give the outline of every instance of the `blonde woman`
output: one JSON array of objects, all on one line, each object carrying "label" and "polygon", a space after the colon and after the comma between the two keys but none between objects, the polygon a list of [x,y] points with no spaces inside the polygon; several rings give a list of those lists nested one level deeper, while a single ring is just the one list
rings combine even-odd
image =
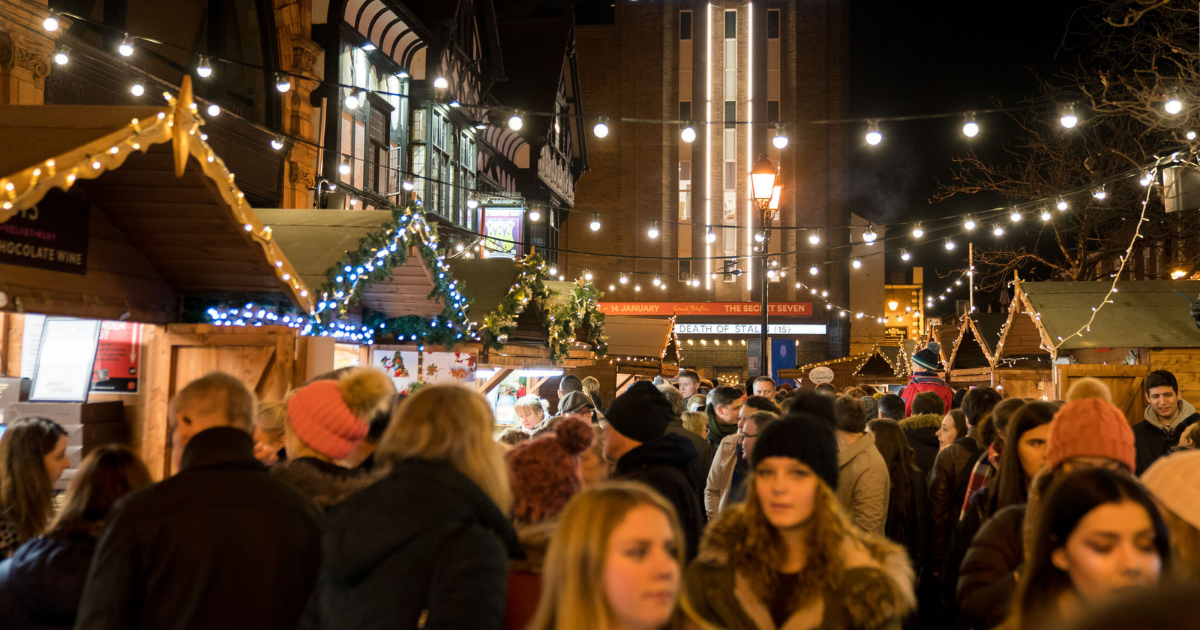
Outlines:
[{"label": "blonde woman", "polygon": [[696,560],[689,566],[686,579],[687,600],[703,620],[729,630],[756,630],[779,628],[839,630],[847,628],[899,629],[906,614],[914,608],[913,572],[904,549],[880,536],[863,533],[850,524],[835,493],[838,481],[838,450],[830,422],[812,415],[798,413],[774,422],[760,432],[752,450],[746,502],[728,508],[710,524]]},{"label": "blonde woman", "polygon": [[583,388],[595,405],[596,409],[601,409],[602,407],[600,396],[600,383],[598,379],[592,376],[588,376],[582,380]]},{"label": "blonde woman", "polygon": [[518,416],[518,427],[527,434],[532,435],[546,428],[548,418],[544,401],[536,395],[527,395],[517,400],[514,406],[514,413]]},{"label": "blonde woman", "polygon": [[707,424],[708,418],[706,413],[687,411],[682,416],[682,421],[684,428],[694,433],[702,438],[707,438]]},{"label": "blonde woman", "polygon": [[569,503],[560,517],[558,527],[549,544],[543,570],[543,590],[534,619],[525,630],[658,630],[683,627],[684,616],[680,611],[680,591],[684,552],[683,535],[672,504],[641,482],[606,482],[582,492]]},{"label": "blonde woman", "polygon": [[286,460],[285,438],[287,419],[287,405],[285,396],[285,401],[264,402],[259,404],[258,413],[254,420],[254,427],[252,435],[255,457],[264,464],[270,466],[280,462]]},{"label": "blonde woman", "polygon": [[380,481],[345,500],[325,521],[321,570],[309,614],[314,627],[362,628],[366,627],[498,629],[502,626],[509,558],[521,558],[521,548],[508,518],[513,500],[503,447],[492,440],[495,420],[486,400],[472,388],[455,385],[428,385],[399,404],[375,454],[380,467],[388,472]]}]

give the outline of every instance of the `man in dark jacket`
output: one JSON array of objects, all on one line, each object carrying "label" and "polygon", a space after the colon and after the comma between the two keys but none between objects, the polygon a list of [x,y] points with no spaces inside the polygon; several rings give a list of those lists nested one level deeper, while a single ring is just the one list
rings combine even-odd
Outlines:
[{"label": "man in dark jacket", "polygon": [[933,521],[933,550],[935,570],[939,570],[948,548],[950,537],[957,523],[964,499],[972,467],[983,448],[978,432],[978,425],[1001,399],[1000,393],[989,387],[971,389],[964,399],[962,408],[967,421],[968,435],[960,437],[937,455],[930,477],[929,500]]},{"label": "man in dark jacket", "polygon": [[686,412],[686,400],[676,388],[668,383],[663,383],[657,387],[671,405],[672,411],[672,417],[665,433],[681,435],[687,438],[697,450],[699,456],[688,464],[688,474],[689,480],[702,500],[713,455],[713,451],[705,438],[685,428],[682,422],[682,414]]},{"label": "man in dark jacket", "polygon": [[1185,431],[1200,419],[1200,414],[1193,405],[1180,397],[1177,379],[1170,371],[1156,370],[1148,374],[1144,384],[1147,406],[1144,413],[1144,420],[1133,427],[1136,446],[1137,475],[1141,475],[1154,461],[1170,452],[1177,445]]},{"label": "man in dark jacket", "polygon": [[612,478],[642,481],[657,491],[673,504],[680,519],[686,541],[687,559],[694,558],[698,546],[703,524],[703,513],[699,498],[688,478],[688,466],[698,455],[696,449],[685,436],[665,433],[672,417],[672,409],[666,398],[650,382],[637,382],[613,401],[605,421],[604,442],[604,455],[607,460],[616,463]]},{"label": "man in dark jacket", "polygon": [[146,628],[160,630],[204,628],[290,630],[295,628],[314,584],[320,561],[320,513],[314,504],[281,481],[273,478],[255,457],[250,433],[256,405],[253,394],[234,376],[214,372],[187,385],[172,401],[169,417],[174,427],[174,445],[182,452],[178,475],[129,495],[114,507],[98,546],[82,598],[76,629],[97,630]]}]

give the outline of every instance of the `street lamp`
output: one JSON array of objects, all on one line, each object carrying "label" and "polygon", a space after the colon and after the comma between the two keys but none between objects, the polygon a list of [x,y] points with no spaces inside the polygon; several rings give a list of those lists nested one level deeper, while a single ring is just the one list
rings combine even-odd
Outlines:
[{"label": "street lamp", "polygon": [[770,349],[768,345],[768,256],[771,233],[770,228],[778,212],[783,187],[777,184],[777,170],[764,152],[759,158],[750,173],[753,198],[761,213],[761,223],[764,242],[760,249],[761,315],[762,320],[760,334],[760,375],[766,375],[766,362]]}]

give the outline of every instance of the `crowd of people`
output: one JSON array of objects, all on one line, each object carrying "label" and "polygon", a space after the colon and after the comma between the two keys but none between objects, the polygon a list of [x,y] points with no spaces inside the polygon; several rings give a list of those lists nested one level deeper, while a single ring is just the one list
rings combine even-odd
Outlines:
[{"label": "crowd of people", "polygon": [[761,377],[741,386],[716,385],[685,369],[673,380],[637,381],[606,403],[596,378],[561,377],[554,409],[535,394],[516,400],[514,426],[498,427],[488,401],[472,387],[430,384],[403,398],[380,371],[357,367],[317,377],[278,401],[259,403],[239,378],[216,372],[187,384],[169,403],[171,474],[155,484],[137,454],[120,444],[96,448],[83,458],[62,497],[52,490],[68,466],[66,430],[44,417],[11,420],[0,443],[0,628],[51,628],[253,629],[399,628],[651,630],[669,628],[748,630],[1109,628],[1114,621],[1180,614],[1157,601],[1191,603],[1200,566],[1200,417],[1169,372],[1155,370],[1144,380],[1145,417],[1133,426],[1100,380],[1080,379],[1055,401],[1006,398],[989,386],[956,390],[938,377],[936,348],[915,353],[913,380],[898,394],[858,385],[839,392],[827,384],[808,390]]}]

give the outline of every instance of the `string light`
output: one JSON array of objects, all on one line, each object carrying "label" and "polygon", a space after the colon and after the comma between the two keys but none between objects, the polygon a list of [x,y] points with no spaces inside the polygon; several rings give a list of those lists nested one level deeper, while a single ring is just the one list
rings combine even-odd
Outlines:
[{"label": "string light", "polygon": [[965,218],[964,227],[967,231],[971,231],[975,229],[977,225],[973,218],[969,215]]},{"label": "string light", "polygon": [[628,279],[625,274],[621,273],[619,278],[619,282],[623,285],[628,283]]},{"label": "string light", "polygon": [[554,276],[558,275],[558,271],[556,267],[555,266],[551,266],[549,270],[549,275]]},{"label": "string light", "polygon": [[592,215],[592,219],[589,224],[589,228],[594,232],[601,229],[601,224],[599,214],[595,213]]},{"label": "string light", "polygon": [[58,30],[60,24],[55,12],[51,11],[47,17],[43,20],[42,25],[44,29],[49,32],[53,32]]},{"label": "string light", "polygon": [[1164,104],[1164,110],[1168,114],[1174,116],[1182,112],[1183,108],[1183,103],[1179,98],[1176,89],[1172,89],[1167,92],[1166,100]]},{"label": "string light", "polygon": [[910,260],[911,259],[911,255],[905,250],[901,250],[901,259],[906,262]]},{"label": "string light", "polygon": [[913,238],[920,238],[924,236],[924,231],[920,223],[917,223],[915,227],[913,228],[912,233]]},{"label": "string light", "polygon": [[351,167],[349,162],[347,158],[343,158],[341,162],[338,167],[338,172],[342,175],[349,175],[351,171]]},{"label": "string light", "polygon": [[963,134],[969,138],[973,138],[977,136],[980,130],[979,126],[975,119],[974,112],[968,114],[962,128]]},{"label": "string light", "polygon": [[654,286],[659,286],[663,283],[662,282],[659,276],[655,275],[652,282]]},{"label": "string light", "polygon": [[402,183],[402,188],[406,191],[410,191],[414,190],[415,186],[414,182],[410,179],[405,179]]},{"label": "string light", "polygon": [[1154,174],[1150,172],[1146,172],[1139,181],[1142,187],[1147,187],[1154,183],[1156,178]]},{"label": "string light", "polygon": [[219,116],[221,112],[221,108],[217,104],[212,103],[207,106],[206,111],[209,117],[214,117]]},{"label": "string light", "polygon": [[56,51],[53,57],[53,61],[60,66],[66,66],[69,62],[69,50],[65,47]]},{"label": "string light", "polygon": [[357,109],[360,104],[360,100],[356,92],[351,92],[345,97],[344,102],[346,108],[351,109]]},{"label": "string light", "polygon": [[860,258],[857,258],[853,259],[851,264],[854,269],[860,269],[862,266],[862,262]]},{"label": "string light", "polygon": [[594,125],[593,130],[594,135],[598,138],[604,138],[608,136],[610,130],[608,125],[605,121],[607,119],[602,119]]},{"label": "string light", "polygon": [[197,75],[202,78],[208,78],[212,76],[213,70],[211,65],[207,57],[201,55],[196,71]]},{"label": "string light", "polygon": [[697,134],[695,129],[691,124],[687,125],[681,130],[680,135],[681,139],[686,143],[692,143],[696,140]]},{"label": "string light", "polygon": [[1057,201],[1056,207],[1060,211],[1064,211],[1068,210],[1069,206],[1068,202],[1063,198],[1060,197]]},{"label": "string light", "polygon": [[291,89],[292,85],[290,78],[282,73],[276,73],[276,82],[275,87],[279,93],[286,93]]},{"label": "string light", "polygon": [[145,94],[145,90],[144,85],[140,83],[136,83],[131,86],[130,91],[133,96],[139,97]]},{"label": "string light", "polygon": [[118,48],[118,52],[121,56],[126,57],[131,57],[134,53],[134,47],[131,41],[127,37],[119,44]]},{"label": "string light", "polygon": [[873,228],[873,226],[869,223],[867,227],[864,231],[862,235],[863,241],[868,245],[873,244],[877,237],[877,235]]},{"label": "string light", "polygon": [[535,207],[529,211],[529,217],[532,222],[536,222],[540,220],[541,216],[540,211]]},{"label": "string light", "polygon": [[461,107],[461,103],[456,99],[452,99],[448,104],[449,107],[454,108],[459,108]]},{"label": "string light", "polygon": [[1051,221],[1052,217],[1052,213],[1047,209],[1043,209],[1040,215],[1041,219],[1045,222]]},{"label": "string light", "polygon": [[1092,191],[1092,195],[1095,199],[1099,201],[1103,201],[1107,198],[1107,194],[1106,190],[1104,186],[1101,186]]},{"label": "string light", "polygon": [[755,232],[753,237],[756,242],[761,243],[765,241],[765,235],[763,229]]},{"label": "string light", "polygon": [[1062,110],[1059,120],[1061,126],[1067,129],[1072,129],[1077,126],[1079,119],[1075,112],[1073,105],[1067,105]]},{"label": "string light", "polygon": [[467,198],[466,204],[469,209],[474,209],[478,208],[479,204],[477,199],[473,194]]},{"label": "string light", "polygon": [[709,244],[715,243],[716,239],[716,235],[711,226],[708,226],[705,238],[706,242]]},{"label": "string light", "polygon": [[789,140],[783,129],[782,125],[777,128],[776,133],[772,140],[772,145],[777,149],[782,150],[788,146]]},{"label": "string light", "polygon": [[1005,231],[1002,225],[996,224],[993,229],[993,234],[998,237],[1004,235]]},{"label": "string light", "polygon": [[275,150],[281,150],[284,146],[284,141],[282,136],[278,136],[270,141],[271,147]]},{"label": "string light", "polygon": [[593,279],[593,275],[591,271],[589,270],[585,270],[584,277],[585,281],[592,281]]},{"label": "string light", "polygon": [[1018,223],[1022,220],[1023,216],[1020,211],[1014,208],[1009,215],[1010,221],[1014,223]]},{"label": "string light", "polygon": [[648,231],[649,238],[653,239],[657,239],[659,235],[658,223],[657,221],[653,221]]},{"label": "string light", "polygon": [[819,228],[818,230],[811,231],[808,237],[808,240],[811,245],[819,245],[821,241],[821,236]]},{"label": "string light", "polygon": [[814,276],[819,274],[819,268],[818,266],[814,264],[809,268],[810,275],[814,275]]},{"label": "string light", "polygon": [[946,250],[951,251],[955,249],[956,245],[954,241],[949,239],[946,239],[944,246]]},{"label": "string light", "polygon": [[882,134],[879,129],[877,121],[873,121],[868,124],[868,130],[865,136],[865,141],[872,146],[877,146],[882,142],[883,138]]},{"label": "string light", "polygon": [[520,131],[523,127],[523,118],[519,113],[515,113],[508,119],[507,124],[510,130],[515,131]]},{"label": "string light", "polygon": [[445,77],[439,76],[434,79],[433,85],[435,89],[442,90],[448,89],[449,86],[448,81]]}]

